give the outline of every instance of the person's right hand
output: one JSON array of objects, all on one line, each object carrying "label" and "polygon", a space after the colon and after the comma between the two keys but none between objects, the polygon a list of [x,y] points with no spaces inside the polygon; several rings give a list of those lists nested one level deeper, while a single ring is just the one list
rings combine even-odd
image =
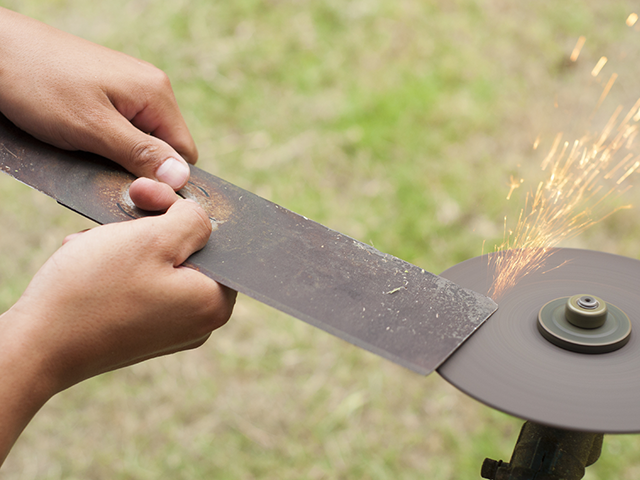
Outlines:
[{"label": "person's right hand", "polygon": [[190,255],[205,245],[211,233],[211,224],[207,214],[195,202],[179,198],[168,185],[141,177],[131,186],[130,195],[139,207],[151,210],[169,209],[165,214],[97,227],[83,233],[70,236],[37,273],[18,302],[0,317],[0,450],[0,465],[17,437],[33,416],[51,396],[87,378],[151,358],[199,346],[208,338],[212,331],[225,323],[231,315],[236,293],[192,269],[180,266]]},{"label": "person's right hand", "polygon": [[167,183],[176,191],[184,186],[190,176],[187,162],[195,163],[199,154],[179,109],[168,78],[163,72],[150,64],[71,35],[32,19],[0,7],[0,111],[17,126],[43,141],[64,149],[89,151],[106,157],[120,164],[136,176],[144,176]]},{"label": "person's right hand", "polygon": [[235,293],[196,271],[181,265],[189,256],[207,243],[211,232],[211,224],[207,214],[195,202],[178,198],[167,186],[142,177],[132,185],[131,197],[140,206],[152,210],[168,209],[166,214],[98,227],[68,239],[37,273],[22,296],[9,312],[17,319],[20,331],[30,333],[21,341],[31,345],[31,350],[39,353],[56,383],[55,390],[59,391],[92,376],[157,356],[199,346],[206,340],[212,331],[225,323],[230,316],[235,299]]}]

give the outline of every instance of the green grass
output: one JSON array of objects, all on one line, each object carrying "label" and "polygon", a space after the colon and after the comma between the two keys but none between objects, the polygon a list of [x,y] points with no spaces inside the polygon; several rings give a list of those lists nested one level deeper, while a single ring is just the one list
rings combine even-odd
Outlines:
[{"label": "green grass", "polygon": [[[2,3],[65,30],[154,63],[169,73],[179,102],[201,152],[200,167],[304,215],[436,273],[481,252],[484,239],[490,246],[502,237],[502,216],[518,212],[519,200],[505,202],[509,175],[521,170],[530,185],[536,183],[542,151],[533,152],[530,145],[539,133],[547,143],[556,131],[579,123],[594,101],[594,92],[581,94],[589,69],[601,55],[608,55],[621,77],[620,99],[639,91],[636,72],[638,34],[623,24],[633,5],[625,2],[500,2],[395,0],[309,1],[264,0],[151,2],[115,0],[108,2],[9,0]],[[483,406],[451,387],[435,374],[425,379],[243,297],[231,321],[202,348],[96,378],[60,394],[40,412],[11,453],[0,476],[9,479],[370,479],[474,479],[485,456],[508,460],[521,422]],[[0,179],[0,309],[7,309],[18,297],[30,278],[67,233],[87,227],[87,222],[2,175]],[[640,228],[637,211],[624,211],[573,243],[638,258],[636,238]],[[640,440],[634,436],[606,437],[602,460],[588,469],[587,480],[638,478]],[[567,67],[566,59],[580,34],[589,39],[577,67]],[[564,100],[554,109],[554,95]]]}]

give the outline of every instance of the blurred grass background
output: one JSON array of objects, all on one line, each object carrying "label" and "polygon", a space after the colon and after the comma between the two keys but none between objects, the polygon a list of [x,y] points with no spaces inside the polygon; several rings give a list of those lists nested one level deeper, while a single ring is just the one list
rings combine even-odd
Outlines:
[{"label": "blurred grass background", "polygon": [[[2,5],[83,37],[154,63],[170,75],[179,103],[201,151],[200,167],[295,211],[435,273],[482,252],[483,240],[490,246],[502,239],[503,215],[516,213],[522,203],[505,201],[509,175],[523,172],[527,188],[538,183],[540,162],[556,131],[580,124],[600,93],[587,74],[601,55],[609,55],[621,76],[612,100],[639,97],[637,31],[624,25],[634,3],[615,0],[549,2],[381,0],[238,0],[231,2],[195,0],[112,0],[104,3],[75,0],[2,0]],[[433,374],[425,379],[241,296],[232,320],[202,348],[98,377],[58,395],[39,414],[20,439],[0,473],[0,478],[19,479],[475,479],[485,456],[509,460],[521,422],[473,401]],[[17,299],[34,273],[67,234],[92,225],[4,175],[0,179],[0,308],[3,312]],[[621,211],[571,244],[638,258],[638,210]],[[636,479],[640,474],[640,436],[607,436],[601,460],[588,470],[586,479]],[[580,34],[588,39],[577,65],[566,61]],[[530,146],[541,133],[541,149],[535,153]],[[639,203],[633,190],[629,202]]]}]

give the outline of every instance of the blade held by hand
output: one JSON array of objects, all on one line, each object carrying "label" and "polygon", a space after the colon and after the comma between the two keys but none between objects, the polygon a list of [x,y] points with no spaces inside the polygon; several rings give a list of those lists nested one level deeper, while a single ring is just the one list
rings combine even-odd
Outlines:
[{"label": "blade held by hand", "polygon": [[[205,248],[191,256],[185,264],[225,285],[352,343],[422,374],[431,373],[453,353],[498,307],[492,300],[310,220],[192,166],[191,181],[180,193],[198,202],[208,213],[215,228]],[[0,169],[22,182],[50,196],[67,207],[101,224],[137,218],[146,214],[132,204],[127,189],[134,177],[112,162],[92,154],[65,151],[42,143],[18,129],[5,118],[0,115]]]}]

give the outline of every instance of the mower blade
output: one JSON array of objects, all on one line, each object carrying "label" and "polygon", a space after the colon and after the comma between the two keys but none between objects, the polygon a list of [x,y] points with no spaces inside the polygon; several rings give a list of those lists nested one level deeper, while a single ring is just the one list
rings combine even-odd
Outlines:
[{"label": "mower blade", "polygon": [[[191,180],[179,193],[198,202],[210,216],[214,229],[207,245],[184,263],[218,282],[385,358],[425,375],[436,369],[497,309],[497,305],[490,299],[321,225],[192,166]],[[0,169],[18,180],[50,196],[63,205],[101,224],[133,219],[149,214],[136,208],[127,194],[134,177],[112,162],[92,154],[64,151],[40,142],[17,128],[0,115]]]}]

